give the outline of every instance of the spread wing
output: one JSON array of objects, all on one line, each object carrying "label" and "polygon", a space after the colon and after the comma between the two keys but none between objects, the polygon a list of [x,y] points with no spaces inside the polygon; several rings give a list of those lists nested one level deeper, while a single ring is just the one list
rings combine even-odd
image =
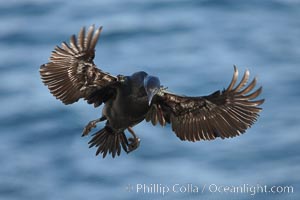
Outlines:
[{"label": "spread wing", "polygon": [[257,119],[261,110],[260,106],[264,101],[264,99],[258,100],[252,100],[259,96],[262,91],[262,86],[253,92],[253,88],[257,85],[255,77],[252,82],[247,86],[246,85],[249,78],[249,71],[247,70],[239,84],[235,87],[238,76],[238,70],[234,66],[234,74],[231,82],[227,88],[222,91],[217,91],[210,95],[201,97],[189,97],[176,95],[163,90],[155,97],[154,102],[146,116],[146,121],[151,121],[154,126],[159,122],[163,126],[167,123],[172,123],[172,129],[181,140],[195,141],[204,140],[212,140],[217,137],[226,138],[234,137],[245,132]]},{"label": "spread wing", "polygon": [[102,29],[102,27],[96,30],[94,26],[91,26],[86,33],[84,26],[78,34],[78,38],[74,35],[71,36],[69,45],[65,42],[61,43],[61,47],[56,46],[50,57],[50,62],[41,66],[40,71],[41,78],[43,82],[54,96],[65,104],[71,104],[77,101],[81,98],[83,98],[96,107],[114,95],[115,90],[114,87],[118,82],[117,78],[97,68],[93,61],[95,54],[95,48]]}]

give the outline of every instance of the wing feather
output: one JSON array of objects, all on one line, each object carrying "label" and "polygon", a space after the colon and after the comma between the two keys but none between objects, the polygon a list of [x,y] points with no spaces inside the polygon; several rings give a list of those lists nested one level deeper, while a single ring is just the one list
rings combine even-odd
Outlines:
[{"label": "wing feather", "polygon": [[95,107],[101,105],[104,98],[100,98],[104,95],[106,100],[109,93],[112,97],[114,89],[113,85],[117,84],[118,80],[117,78],[97,68],[93,61],[95,54],[95,47],[100,36],[102,27],[95,30],[95,26],[91,26],[86,34],[84,26],[79,32],[77,37],[73,34],[70,38],[70,43],[62,42],[61,47],[56,46],[50,57],[50,62],[41,66],[40,69],[40,74],[43,82],[54,96],[66,104],[71,104],[77,101],[81,98],[83,98],[91,104],[93,103]]},{"label": "wing feather", "polygon": [[79,50],[82,51],[84,51],[85,47],[85,27],[82,27],[78,35],[78,39],[77,41]]},{"label": "wing feather", "polygon": [[201,97],[190,97],[177,95],[169,92],[162,88],[160,92],[154,99],[151,109],[151,115],[148,113],[145,120],[150,121],[155,119],[158,117],[158,113],[164,113],[160,116],[164,117],[163,121],[167,122],[172,124],[172,129],[181,140],[195,141],[202,140],[212,140],[218,137],[225,138],[229,138],[237,136],[244,133],[256,121],[259,116],[259,112],[263,109],[258,106],[264,103],[264,99],[256,100],[256,98],[262,93],[262,87],[260,87],[256,90],[253,91],[257,83],[256,77],[253,79],[250,84],[247,85],[250,75],[249,70],[246,70],[240,82],[237,85],[238,71],[235,65],[233,77],[227,89],[221,91],[217,91],[210,95]]}]

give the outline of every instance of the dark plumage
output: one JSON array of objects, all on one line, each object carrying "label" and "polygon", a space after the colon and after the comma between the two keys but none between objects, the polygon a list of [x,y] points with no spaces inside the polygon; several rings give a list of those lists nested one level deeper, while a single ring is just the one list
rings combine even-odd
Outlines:
[{"label": "dark plumage", "polygon": [[[97,68],[93,61],[95,54],[95,47],[103,27],[96,29],[92,25],[86,33],[84,27],[80,31],[77,38],[73,34],[70,39],[70,44],[63,42],[60,47],[56,46],[50,57],[50,62],[40,67],[40,74],[43,82],[54,96],[65,104],[71,104],[82,98],[97,107],[104,103],[102,117],[88,123],[83,132],[83,136],[88,134],[92,128],[96,127],[96,123],[107,120],[105,127],[94,134],[90,142],[90,147],[97,147],[96,156],[100,153],[105,157],[109,153],[114,157],[121,154],[121,149],[128,153],[139,147],[140,141],[131,128],[144,120],[151,121],[153,125],[160,124],[164,126],[168,123],[172,125],[172,129],[181,140],[195,141],[204,140],[212,140],[218,137],[223,139],[237,136],[245,132],[257,119],[261,110],[258,106],[262,104],[264,100],[254,100],[262,92],[262,86],[253,92],[253,89],[256,85],[256,79],[246,86],[249,76],[249,70],[245,72],[241,81],[237,85],[238,71],[235,66],[233,78],[226,90],[217,91],[208,96],[192,97],[177,95],[169,92],[160,85],[159,79],[144,72],[137,72],[130,76],[113,76]],[[126,128],[134,137],[127,139],[125,132]]]}]

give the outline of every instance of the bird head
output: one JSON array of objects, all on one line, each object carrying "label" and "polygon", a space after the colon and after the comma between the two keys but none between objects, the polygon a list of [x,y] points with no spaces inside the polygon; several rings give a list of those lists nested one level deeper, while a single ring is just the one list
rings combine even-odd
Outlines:
[{"label": "bird head", "polygon": [[161,85],[160,86],[160,81],[157,77],[148,75],[146,77],[145,75],[144,82],[144,87],[147,94],[148,100],[149,105],[151,105],[152,100],[155,95],[159,92]]}]

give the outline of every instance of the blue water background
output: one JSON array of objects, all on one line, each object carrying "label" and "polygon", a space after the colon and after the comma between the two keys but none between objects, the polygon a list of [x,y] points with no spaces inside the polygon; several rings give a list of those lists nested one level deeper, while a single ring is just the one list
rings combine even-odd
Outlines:
[{"label": "blue water background", "polygon": [[[300,106],[300,0],[255,0],[249,1],[239,0],[149,0],[145,1],[131,0],[120,1],[112,0],[59,1],[55,0],[0,1],[0,199],[10,200],[29,199],[73,199],[237,199],[300,199]],[[67,39],[70,35],[79,31],[80,27],[93,24],[105,26],[97,48],[95,62],[102,69],[116,75],[121,74],[128,75],[139,70],[144,70],[151,74],[159,76],[163,85],[168,86],[171,91],[181,94],[192,95],[205,95],[227,86],[233,73],[233,64],[238,66],[241,74],[246,69],[250,69],[251,77],[258,76],[258,85],[263,85],[264,89],[262,97],[266,99],[261,116],[256,124],[242,136],[233,139],[198,142],[194,143],[182,142],[172,133],[170,127],[154,127],[144,122],[134,128],[141,139],[141,145],[138,150],[128,155],[124,154],[116,159],[95,157],[95,149],[89,149],[87,143],[90,139],[80,137],[83,128],[87,122],[100,116],[101,108],[96,109],[82,101],[67,107],[52,96],[41,82],[38,71],[41,64],[46,63],[54,46]],[[239,194],[211,193],[207,190],[202,193],[189,193],[147,194],[125,191],[128,184],[134,185],[139,183],[169,185],[191,183],[198,186],[214,184],[225,185],[259,184],[264,185],[294,186],[294,194]]]}]

